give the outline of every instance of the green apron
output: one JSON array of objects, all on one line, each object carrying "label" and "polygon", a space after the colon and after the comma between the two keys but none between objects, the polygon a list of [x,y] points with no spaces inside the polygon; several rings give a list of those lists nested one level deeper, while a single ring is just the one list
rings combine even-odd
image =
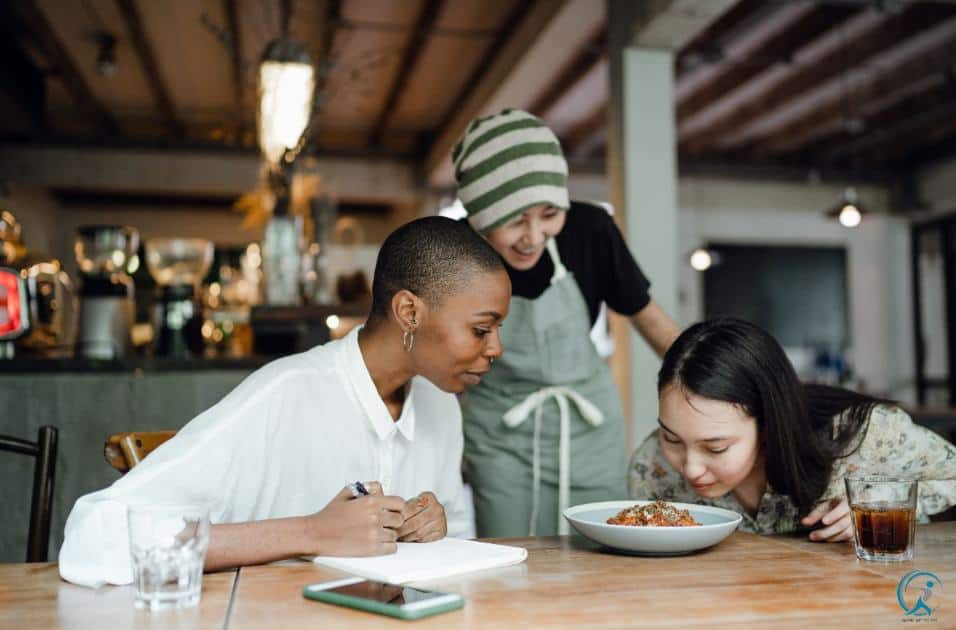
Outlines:
[{"label": "green apron", "polygon": [[549,287],[535,300],[512,296],[509,314],[500,331],[504,352],[479,385],[469,388],[463,398],[464,456],[474,495],[478,537],[491,537],[566,534],[569,526],[561,514],[569,505],[626,498],[626,441],[622,406],[607,364],[599,356],[589,336],[591,326],[588,307],[574,278],[563,265],[553,238],[546,245],[555,267]]}]

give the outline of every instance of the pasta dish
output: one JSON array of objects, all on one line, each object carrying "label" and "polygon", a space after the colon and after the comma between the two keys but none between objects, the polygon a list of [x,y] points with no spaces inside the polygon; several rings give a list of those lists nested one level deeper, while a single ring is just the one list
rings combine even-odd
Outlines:
[{"label": "pasta dish", "polygon": [[702,524],[697,522],[686,509],[680,509],[662,500],[657,500],[656,502],[642,506],[636,505],[621,511],[616,515],[607,520],[607,524],[618,525],[634,526],[671,527],[698,526]]}]

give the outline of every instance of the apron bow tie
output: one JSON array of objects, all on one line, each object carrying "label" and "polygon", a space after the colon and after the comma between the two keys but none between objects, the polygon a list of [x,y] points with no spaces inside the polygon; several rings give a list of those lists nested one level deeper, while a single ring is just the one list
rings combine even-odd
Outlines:
[{"label": "apron bow tie", "polygon": [[534,410],[533,450],[533,490],[532,511],[529,529],[529,536],[535,536],[538,511],[540,484],[540,431],[542,408],[547,400],[554,399],[558,406],[560,415],[559,462],[559,499],[558,530],[560,535],[569,534],[569,525],[562,515],[569,505],[570,471],[570,416],[569,401],[573,402],[583,418],[592,426],[599,426],[604,422],[604,416],[600,409],[571,388],[562,386],[544,387],[531,394],[504,414],[503,421],[509,428],[514,428],[524,423]]}]

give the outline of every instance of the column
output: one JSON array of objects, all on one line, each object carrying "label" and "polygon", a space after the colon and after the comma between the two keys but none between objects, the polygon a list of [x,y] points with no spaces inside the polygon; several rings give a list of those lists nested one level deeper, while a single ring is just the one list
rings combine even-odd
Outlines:
[{"label": "column", "polygon": [[[678,250],[677,182],[674,107],[674,53],[670,50],[634,46],[634,4],[625,0],[610,0],[608,4],[610,83],[607,171],[609,192],[630,249],[652,284],[651,295],[667,313],[676,319],[678,308]],[[630,415],[630,440],[633,447],[658,425],[656,379],[661,361],[630,325],[617,321],[614,330],[618,348],[629,348],[629,361],[619,358],[614,366],[616,376],[625,383],[623,395],[626,414]]]}]

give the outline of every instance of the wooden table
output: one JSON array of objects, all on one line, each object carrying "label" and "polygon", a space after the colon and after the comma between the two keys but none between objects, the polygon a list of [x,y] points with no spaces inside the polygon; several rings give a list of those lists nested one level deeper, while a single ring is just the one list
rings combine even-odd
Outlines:
[{"label": "wooden table", "polygon": [[[947,591],[934,593],[934,628],[956,628],[956,523],[936,523],[918,528],[915,561],[886,564],[857,561],[850,544],[819,544],[792,537],[761,537],[739,532],[711,550],[684,557],[654,558],[609,554],[576,537],[495,540],[528,548],[528,561],[521,565],[423,584],[429,588],[458,592],[467,597],[465,609],[416,622],[414,628],[548,626],[615,627],[640,625],[644,627],[835,627],[898,628],[904,617],[895,597],[899,578],[915,568],[937,573]],[[242,569],[234,581],[235,573],[206,575],[201,606],[196,610],[153,614],[132,610],[130,587],[87,590],[59,582],[54,565],[0,565],[0,627],[160,627],[301,629],[306,627],[407,628],[409,623],[302,599],[302,586],[342,576],[341,572],[298,561]]]},{"label": "wooden table", "polygon": [[199,605],[191,609],[167,611],[158,614],[136,609],[133,605],[134,595],[132,587],[104,587],[96,590],[67,583],[61,580],[55,563],[36,563],[32,564],[0,564],[0,628],[55,628],[85,630],[136,628],[172,629],[179,628],[221,628],[227,616],[228,607],[238,572],[233,571],[204,575],[202,599]]}]

